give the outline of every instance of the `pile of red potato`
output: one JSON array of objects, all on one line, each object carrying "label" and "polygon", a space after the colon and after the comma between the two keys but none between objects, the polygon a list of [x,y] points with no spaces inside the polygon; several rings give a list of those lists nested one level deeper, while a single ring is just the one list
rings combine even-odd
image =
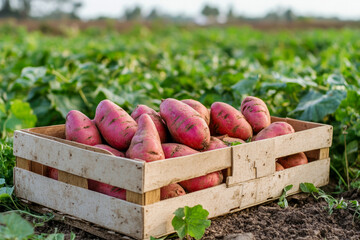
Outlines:
[{"label": "pile of red potato", "polygon": [[[250,96],[244,99],[239,110],[224,102],[216,102],[211,105],[210,111],[198,101],[189,99],[180,101],[170,98],[163,100],[160,106],[160,113],[144,105],[139,105],[130,115],[120,107],[109,100],[102,100],[97,107],[94,120],[89,119],[86,115],[76,110],[69,111],[66,118],[66,139],[104,149],[113,155],[148,162],[188,155],[227,147],[235,143],[245,143],[251,141],[257,141],[295,132],[292,126],[285,122],[276,122],[272,123],[267,106],[261,99]],[[161,199],[167,199],[221,184],[224,176],[220,170],[209,174],[169,185],[161,188]],[[125,190],[93,180],[88,179],[88,189],[122,199],[126,198]],[[306,163],[308,162],[306,155],[301,153],[276,159],[276,171]],[[55,179],[59,178],[57,169],[49,168],[48,176]]]}]

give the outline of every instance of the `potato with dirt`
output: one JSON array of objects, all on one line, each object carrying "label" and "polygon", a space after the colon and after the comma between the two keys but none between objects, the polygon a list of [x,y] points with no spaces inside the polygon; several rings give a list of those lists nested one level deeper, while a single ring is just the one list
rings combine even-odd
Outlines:
[{"label": "potato with dirt", "polygon": [[305,154],[306,153],[301,152],[296,154],[295,154],[279,158],[277,161],[280,164],[286,169],[289,168],[296,166],[298,166],[303,164],[307,164],[308,162],[308,160]]},{"label": "potato with dirt", "polygon": [[230,105],[226,103],[220,102],[216,102],[211,105],[210,118],[210,127],[212,135],[222,135],[226,134],[231,137],[239,138],[243,140],[246,140],[252,137],[253,133],[251,125],[247,121],[241,112],[236,109]]},{"label": "potato with dirt", "polygon": [[257,133],[271,124],[271,119],[269,111],[264,101],[259,98],[251,96],[248,96],[243,100],[241,104],[241,108],[240,108],[242,113],[251,126],[253,130],[254,133]]},{"label": "potato with dirt", "polygon": [[158,132],[154,123],[150,116],[148,114],[144,114],[139,117],[138,123],[138,128],[133,138],[132,138],[130,146],[126,153],[126,157],[133,159],[138,159],[143,160],[147,162],[150,162],[158,160],[165,159],[164,153],[162,149],[160,138]]},{"label": "potato with dirt", "polygon": [[163,200],[179,196],[185,195],[186,193],[184,189],[178,184],[177,183],[174,183],[170,184],[161,188],[160,191],[160,200]]},{"label": "potato with dirt", "polygon": [[94,145],[102,143],[101,136],[94,122],[81,112],[76,110],[72,110],[68,112],[66,117],[65,128],[65,135],[67,140],[69,140],[84,144],[93,146]]},{"label": "potato with dirt", "polygon": [[129,146],[132,138],[137,130],[137,124],[133,118],[124,110],[121,107],[109,100],[102,100],[98,105],[96,109],[95,120],[97,126],[101,134],[108,144],[115,148],[119,150],[126,150]]},{"label": "potato with dirt", "polygon": [[165,121],[171,135],[176,142],[186,145],[194,149],[198,150],[205,149],[208,147],[210,140],[210,131],[208,126],[205,121],[198,112],[188,105],[178,100],[171,98],[169,98],[162,101],[160,105],[160,112],[161,116]]},{"label": "potato with dirt", "polygon": [[168,134],[169,134],[166,126],[159,113],[156,112],[156,111],[149,107],[145,105],[138,105],[135,110],[131,113],[131,116],[137,123],[139,118],[142,114],[147,114],[150,116],[154,123],[158,132],[162,143],[163,143],[167,142],[168,138]]},{"label": "potato with dirt", "polygon": [[253,141],[257,141],[274,137],[288,134],[295,133],[295,131],[293,127],[289,124],[286,122],[278,121],[280,122],[274,122],[264,129],[259,132],[253,140]]},{"label": "potato with dirt", "polygon": [[204,119],[208,126],[210,122],[210,113],[208,109],[201,103],[198,101],[191,99],[185,99],[180,101],[188,105],[198,112],[203,119]]}]

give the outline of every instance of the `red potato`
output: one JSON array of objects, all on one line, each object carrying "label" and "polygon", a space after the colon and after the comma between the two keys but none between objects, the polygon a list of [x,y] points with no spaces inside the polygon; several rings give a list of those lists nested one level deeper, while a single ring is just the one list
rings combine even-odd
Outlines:
[{"label": "red potato", "polygon": [[199,153],[199,151],[197,151],[185,145],[176,143],[164,143],[166,144],[162,144],[162,148],[165,155],[165,158],[171,158],[176,157],[189,155]]},{"label": "red potato", "polygon": [[163,187],[160,189],[161,195],[160,199],[163,200],[170,198],[171,198],[184,195],[186,194],[185,190],[178,184],[177,183],[173,183]]},{"label": "red potato", "polygon": [[96,109],[95,120],[97,126],[102,135],[108,144],[115,148],[119,150],[124,150],[128,148],[133,137],[137,129],[137,124],[129,114],[120,107],[114,103],[109,100],[102,100],[98,105]]},{"label": "red potato", "polygon": [[231,143],[236,143],[240,142],[241,144],[246,143],[245,141],[239,138],[234,138],[230,137],[227,135],[223,135],[221,136],[217,136],[216,138],[224,142],[227,146],[231,146],[233,144]]},{"label": "red potato", "polygon": [[256,141],[271,138],[278,136],[294,133],[295,131],[293,127],[289,124],[285,122],[275,122],[271,124],[266,128],[262,130],[258,133],[256,137],[253,141]]},{"label": "red potato", "polygon": [[111,185],[99,182],[94,180],[88,179],[88,189],[94,191],[105,194],[106,195],[121,199],[126,200],[126,191],[127,190],[116,187],[115,187]]},{"label": "red potato", "polygon": [[212,103],[210,115],[211,116],[210,123],[210,127],[212,135],[219,135],[228,134],[228,136],[238,138],[245,140],[253,136],[253,134],[251,125],[248,123],[242,113],[230,105],[225,103],[219,102]]},{"label": "red potato", "polygon": [[150,162],[158,160],[165,159],[165,156],[161,144],[160,138],[154,123],[151,118],[148,114],[144,114],[139,117],[138,123],[138,129],[135,134],[131,141],[130,146],[126,153],[126,157],[133,159],[140,159],[145,161]]},{"label": "red potato", "polygon": [[50,167],[47,167],[47,176],[53,179],[58,180],[58,169]]},{"label": "red potato", "polygon": [[264,101],[256,97],[250,96],[248,96],[242,101],[241,106],[241,112],[252,127],[254,133],[256,133],[267,127],[271,124],[271,119],[269,111]]},{"label": "red potato", "polygon": [[280,163],[276,162],[276,171],[280,171],[285,169],[284,168]]},{"label": "red potato", "polygon": [[205,121],[200,115],[200,114],[188,105],[182,102],[171,98],[169,98],[162,101],[160,105],[160,112],[161,116],[165,121],[171,135],[176,142],[186,145],[197,150],[203,149],[208,147],[210,140],[210,131],[208,126]]},{"label": "red potato", "polygon": [[211,137],[209,147],[204,151],[208,151],[222,148],[228,147],[224,142],[214,137]]},{"label": "red potato", "polygon": [[104,144],[98,144],[93,147],[95,147],[103,149],[108,151],[114,155],[120,157],[125,157],[125,154],[122,152],[116,149],[111,147],[111,146]]},{"label": "red potato", "polygon": [[308,160],[306,156],[303,152],[302,152],[295,154],[279,158],[278,161],[278,163],[282,165],[285,169],[300,165],[308,163]]},{"label": "red potato", "polygon": [[66,116],[65,131],[66,139],[69,140],[84,144],[93,146],[94,145],[102,143],[100,134],[95,124],[85,115],[79,111],[75,110],[70,110]]},{"label": "red potato", "polygon": [[203,119],[204,119],[208,126],[210,122],[210,113],[208,109],[202,104],[198,101],[191,99],[185,99],[180,101],[188,105],[198,112]]},{"label": "red potato", "polygon": [[145,105],[138,105],[134,111],[132,112],[131,116],[137,123],[139,118],[142,114],[147,114],[150,116],[154,123],[159,134],[161,142],[163,143],[167,142],[168,136],[168,131],[166,126],[161,117],[159,113]]},{"label": "red potato", "polygon": [[217,171],[217,172],[210,173],[206,175],[183,181],[179,183],[187,192],[193,192],[197,191],[211,187],[221,184],[223,180],[223,175],[221,171]]}]

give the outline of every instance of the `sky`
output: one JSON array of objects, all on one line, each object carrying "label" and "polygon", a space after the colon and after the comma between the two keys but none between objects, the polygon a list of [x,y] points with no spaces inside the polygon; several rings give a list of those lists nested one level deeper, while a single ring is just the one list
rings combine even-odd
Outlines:
[{"label": "sky", "polygon": [[249,0],[175,0],[82,0],[83,6],[79,12],[80,17],[86,19],[95,18],[100,16],[115,17],[123,16],[125,9],[132,8],[138,5],[142,8],[143,13],[148,14],[154,7],[162,13],[168,13],[174,15],[183,15],[193,17],[198,17],[205,4],[209,4],[218,7],[221,11],[225,13],[232,7],[234,13],[249,17],[261,17],[270,11],[281,9],[291,9],[298,15],[313,15],[327,17],[338,17],[345,20],[356,20],[360,19],[360,0]]}]

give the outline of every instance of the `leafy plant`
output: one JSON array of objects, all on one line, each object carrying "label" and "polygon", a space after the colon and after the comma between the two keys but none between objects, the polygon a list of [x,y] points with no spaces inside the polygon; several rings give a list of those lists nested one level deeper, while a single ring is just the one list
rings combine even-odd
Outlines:
[{"label": "leafy plant", "polygon": [[354,211],[354,218],[357,217],[360,219],[360,208],[359,204],[357,200],[353,200],[347,201],[342,198],[341,199],[337,199],[330,195],[325,193],[324,191],[320,189],[315,187],[312,183],[300,183],[300,188],[303,192],[311,194],[315,199],[319,199],[321,198],[323,199],[327,202],[328,206],[327,205],[328,213],[331,215],[335,209],[348,209]]},{"label": "leafy plant", "polygon": [[283,192],[279,199],[278,204],[281,208],[287,208],[288,206],[288,202],[286,198],[287,194],[287,192],[291,190],[293,186],[294,185],[289,185],[285,187],[284,186]]},{"label": "leafy plant", "polygon": [[180,239],[184,238],[185,236],[189,239],[190,237],[194,237],[196,239],[200,239],[204,235],[206,227],[210,227],[211,221],[206,219],[209,214],[208,210],[203,209],[201,205],[197,205],[193,207],[184,206],[186,207],[177,209],[174,213],[175,215],[172,221],[172,224]]}]

